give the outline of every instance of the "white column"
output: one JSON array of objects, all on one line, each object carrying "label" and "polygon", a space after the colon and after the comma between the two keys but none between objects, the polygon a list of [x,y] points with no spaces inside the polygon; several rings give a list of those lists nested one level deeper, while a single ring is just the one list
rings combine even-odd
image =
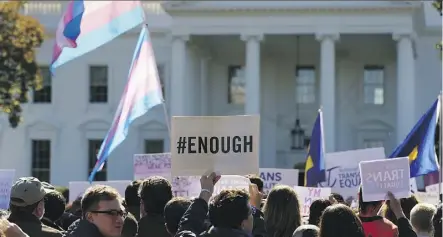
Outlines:
[{"label": "white column", "polygon": [[397,41],[397,142],[399,143],[403,141],[416,122],[415,103],[415,66],[412,35],[410,34],[393,34],[393,39]]},{"label": "white column", "polygon": [[246,42],[246,68],[245,72],[246,76],[246,93],[245,114],[250,115],[260,115],[260,52],[260,43],[263,39],[263,34],[241,34],[241,39]]},{"label": "white column", "polygon": [[171,69],[171,77],[170,110],[170,116],[182,116],[186,115],[186,98],[185,94],[186,84],[186,44],[189,39],[189,35],[172,35],[172,46]]},{"label": "white column", "polygon": [[320,106],[322,107],[323,115],[323,123],[325,147],[325,152],[334,152],[336,148],[335,142],[336,138],[335,131],[336,131],[335,112],[335,86],[336,82],[335,77],[336,72],[335,69],[335,43],[339,38],[339,33],[316,33],[316,39],[320,42],[321,48],[320,71],[321,78],[320,87]]},{"label": "white column", "polygon": [[209,88],[208,83],[209,78],[208,75],[208,63],[209,59],[208,57],[204,57],[200,59],[200,115],[203,116],[207,116],[208,114],[208,97],[209,99],[208,92]]}]

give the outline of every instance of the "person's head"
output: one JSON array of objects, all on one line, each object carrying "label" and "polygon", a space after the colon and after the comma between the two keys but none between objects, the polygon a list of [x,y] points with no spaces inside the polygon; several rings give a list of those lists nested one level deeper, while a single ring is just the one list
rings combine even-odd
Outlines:
[{"label": "person's head", "polygon": [[138,224],[137,220],[134,215],[133,215],[130,213],[128,213],[128,215],[124,221],[121,237],[133,237],[137,236],[138,228]]},{"label": "person's head", "polygon": [[55,191],[50,192],[45,195],[45,212],[44,216],[54,222],[60,218],[64,212],[65,211],[66,201],[63,195],[57,191],[53,190]]},{"label": "person's head", "polygon": [[319,233],[320,229],[315,225],[301,225],[295,230],[292,236],[293,237],[317,237]]},{"label": "person's head", "polygon": [[79,217],[81,217],[82,216],[81,203],[82,196],[77,197],[72,203],[67,205],[66,210],[68,212]]},{"label": "person's head", "polygon": [[172,187],[171,183],[166,179],[162,177],[157,176],[153,176],[146,179],[141,182],[139,189],[140,203],[141,207],[142,215],[143,216],[147,214],[159,215],[163,215],[165,204],[173,198]]},{"label": "person's head", "polygon": [[140,198],[138,194],[138,192],[141,182],[141,180],[136,180],[134,181],[126,187],[125,192],[125,199],[127,206],[139,206],[140,204]]},{"label": "person's head", "polygon": [[251,234],[253,225],[252,208],[249,204],[249,194],[242,190],[232,189],[227,190],[222,190],[218,195],[214,196],[212,200],[209,205],[209,219],[214,227],[223,228],[242,229],[247,232]]},{"label": "person's head", "polygon": [[343,196],[337,193],[331,193],[330,196],[334,198],[338,203],[342,204],[346,204],[345,200],[344,200]]},{"label": "person's head", "polygon": [[[400,201],[401,206],[406,218],[410,219],[410,213],[413,207],[419,203],[418,199],[413,195],[409,196],[411,197],[405,198],[401,198]],[[397,223],[397,219],[390,207],[390,202],[388,199],[382,207],[383,208],[382,212],[384,217],[389,220],[393,223],[395,224]]]},{"label": "person's head", "polygon": [[410,214],[410,218],[411,224],[414,229],[417,233],[426,233],[430,235],[432,235],[433,231],[433,224],[432,219],[436,211],[436,207],[433,205],[426,203],[419,203],[413,207]]},{"label": "person's head", "polygon": [[0,218],[0,237],[29,237],[19,226],[15,224],[10,222],[5,218]]},{"label": "person's head", "polygon": [[360,186],[358,194],[359,208],[359,214],[370,217],[368,216],[376,216],[378,212],[382,206],[384,202],[385,201],[378,201],[364,202],[363,200],[363,196],[362,187]]},{"label": "person's head", "polygon": [[175,236],[176,233],[178,229],[178,226],[182,217],[191,204],[191,200],[185,198],[179,197],[174,197],[167,203],[164,209],[164,213],[165,225],[168,232],[171,236]]},{"label": "person's head", "polygon": [[318,226],[320,221],[321,216],[323,212],[327,207],[332,205],[332,203],[330,200],[324,199],[320,199],[313,201],[309,209],[309,217],[308,222],[311,226],[312,225]]},{"label": "person's head", "polygon": [[82,216],[97,227],[102,235],[106,237],[120,237],[125,219],[127,214],[121,203],[122,199],[117,190],[109,186],[101,185],[96,185],[87,189],[82,197],[81,204]]},{"label": "person's head", "polygon": [[440,203],[437,207],[435,215],[433,217],[433,221],[432,219],[434,230],[434,237],[439,237],[443,236],[442,229],[442,204]]},{"label": "person's head", "polygon": [[343,204],[335,204],[326,208],[321,218],[320,223],[320,230],[319,237],[366,237],[360,220],[354,212],[347,206]]},{"label": "person's head", "polygon": [[17,180],[11,188],[10,203],[10,210],[13,215],[20,218],[20,216],[33,214],[40,219],[44,216],[45,210],[44,198],[46,194],[53,190],[46,190],[41,182],[37,178],[33,177],[24,177]]},{"label": "person's head", "polygon": [[298,197],[293,188],[285,185],[278,185],[273,187],[269,193],[265,204],[263,209],[265,224],[267,230],[270,236],[291,236],[293,233],[301,224],[300,206]]},{"label": "person's head", "polygon": [[258,188],[259,192],[263,192],[264,183],[262,179],[258,176],[253,174],[248,174],[250,175],[246,175],[246,178],[248,178],[252,184],[256,184]]}]

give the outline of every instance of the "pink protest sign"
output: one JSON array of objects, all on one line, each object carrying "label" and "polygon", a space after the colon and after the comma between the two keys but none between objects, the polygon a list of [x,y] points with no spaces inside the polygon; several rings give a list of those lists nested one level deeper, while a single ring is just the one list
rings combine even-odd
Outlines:
[{"label": "pink protest sign", "polygon": [[331,193],[331,188],[327,188],[307,187],[295,186],[294,188],[298,196],[300,204],[301,204],[301,208],[300,213],[301,211],[302,216],[309,216],[309,210],[311,205],[315,200],[325,198],[323,199],[328,199]]},{"label": "pink protest sign", "polygon": [[170,174],[171,166],[171,158],[170,153],[161,153],[157,154],[134,154],[134,179],[143,179],[152,176],[161,176],[171,180],[171,172]]}]

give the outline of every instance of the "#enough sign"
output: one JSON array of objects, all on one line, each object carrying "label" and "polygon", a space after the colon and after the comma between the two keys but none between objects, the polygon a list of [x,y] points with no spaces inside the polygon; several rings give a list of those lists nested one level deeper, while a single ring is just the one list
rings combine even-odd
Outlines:
[{"label": "#enough sign", "polygon": [[208,171],[217,171],[224,175],[237,175],[257,173],[259,170],[258,159],[260,139],[259,135],[260,123],[260,116],[231,116],[211,117],[172,117],[171,130],[171,154],[172,176],[200,176]]}]

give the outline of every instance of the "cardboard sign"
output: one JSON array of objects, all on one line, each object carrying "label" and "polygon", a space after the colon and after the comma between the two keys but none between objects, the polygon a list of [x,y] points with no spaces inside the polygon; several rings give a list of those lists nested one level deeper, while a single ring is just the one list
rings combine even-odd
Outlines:
[{"label": "cardboard sign", "polygon": [[258,158],[260,146],[260,139],[259,135],[260,125],[260,116],[241,116],[205,117],[172,117],[171,140],[172,176],[200,176],[208,171],[217,171],[224,175],[236,175],[257,174],[259,170]]},{"label": "cardboard sign", "polygon": [[243,189],[247,192],[249,192],[249,186],[250,182],[249,179],[243,176],[235,175],[222,175],[219,181],[215,184],[214,189],[213,196],[219,194],[222,190],[229,189]]},{"label": "cardboard sign", "polygon": [[408,156],[404,158],[386,159],[380,160],[360,162],[360,172],[362,179],[362,183],[363,201],[367,202],[374,201],[385,200],[388,191],[391,191],[397,199],[410,197],[410,174],[409,161]]},{"label": "cardboard sign", "polygon": [[0,208],[4,210],[8,210],[9,208],[11,190],[15,177],[15,170],[13,169],[9,170],[3,169],[4,170],[0,170]]},{"label": "cardboard sign", "polygon": [[294,186],[298,186],[298,179],[299,171],[296,169],[289,169],[267,168],[260,168],[260,178],[264,181],[264,185],[263,190],[266,194],[277,184],[287,185],[292,187]]},{"label": "cardboard sign", "polygon": [[300,202],[300,211],[303,216],[309,216],[309,210],[311,205],[315,200],[322,199],[328,199],[331,193],[331,188],[325,188],[307,187],[295,186],[294,188],[298,196],[298,198]]},{"label": "cardboard sign", "polygon": [[105,185],[110,186],[116,189],[122,197],[124,197],[126,188],[132,181],[128,180],[125,180],[121,181],[102,181],[92,182],[92,186],[88,181],[77,181],[69,182],[69,200],[72,204],[77,198],[82,196],[86,190],[88,188],[95,185]]},{"label": "cardboard sign", "polygon": [[384,147],[376,148],[361,149],[348,151],[329,153],[325,154],[326,181],[318,185],[321,187],[331,187],[332,192],[339,193],[347,200],[355,199],[357,196],[357,191],[360,185],[361,181],[359,168],[359,164],[361,161],[365,161],[381,159],[385,159]]},{"label": "cardboard sign", "polygon": [[136,180],[140,179],[144,179],[151,176],[161,176],[171,181],[171,162],[170,153],[161,153],[157,154],[134,154],[134,179]]}]

